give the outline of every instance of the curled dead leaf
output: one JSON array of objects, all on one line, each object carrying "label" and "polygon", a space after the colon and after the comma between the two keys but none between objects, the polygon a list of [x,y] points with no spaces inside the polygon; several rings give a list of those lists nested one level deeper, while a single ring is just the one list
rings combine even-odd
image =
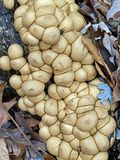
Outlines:
[{"label": "curled dead leaf", "polygon": [[101,56],[100,56],[98,51],[94,44],[93,44],[91,39],[83,37],[82,36],[82,40],[85,45],[89,51],[92,55],[95,60],[96,61],[103,66],[103,60]]},{"label": "curled dead leaf", "polygon": [[7,111],[15,104],[16,104],[16,100],[14,99],[8,102],[4,103],[2,101],[3,93],[5,86],[5,84],[4,83],[0,83],[0,127],[1,129],[2,125],[6,123],[9,118]]},{"label": "curled dead leaf", "polygon": [[[101,54],[100,50],[98,50],[92,42],[93,41],[88,38],[83,37],[83,39],[82,37],[83,42],[91,54],[95,60],[95,62],[96,68],[101,77],[103,77],[108,83],[111,87],[112,88],[114,88],[115,83],[113,77],[112,78],[112,73],[110,69],[106,63],[105,61],[109,62],[106,60],[108,59],[104,59],[102,55],[103,53]],[[104,69],[104,73],[103,71]]]},{"label": "curled dead leaf", "polygon": [[120,101],[120,87],[118,83],[116,83],[116,85],[113,91],[113,102],[115,103],[119,101]]},{"label": "curled dead leaf", "polygon": [[52,155],[48,154],[44,154],[44,160],[56,160]]}]

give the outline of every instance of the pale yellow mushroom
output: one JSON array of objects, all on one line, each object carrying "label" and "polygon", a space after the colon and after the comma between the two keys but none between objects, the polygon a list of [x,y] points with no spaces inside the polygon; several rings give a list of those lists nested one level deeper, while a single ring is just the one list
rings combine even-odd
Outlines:
[{"label": "pale yellow mushroom", "polygon": [[52,66],[54,70],[55,75],[56,74],[60,74],[66,72],[70,70],[72,65],[72,61],[71,61],[70,57],[64,54],[61,54],[57,56],[57,58],[53,61]]},{"label": "pale yellow mushroom", "polygon": [[39,133],[39,134],[41,138],[47,140],[50,136],[51,138],[50,130],[49,132],[49,127],[48,126],[44,126],[40,128]]},{"label": "pale yellow mushroom", "polygon": [[33,24],[36,18],[34,9],[32,8],[28,8],[23,16],[22,22],[24,26],[28,28],[31,24]]},{"label": "pale yellow mushroom", "polygon": [[58,75],[55,75],[54,78],[55,83],[58,85],[65,86],[70,86],[72,83],[74,79],[74,73],[71,71]]},{"label": "pale yellow mushroom", "polygon": [[108,160],[108,153],[106,152],[99,152],[99,153],[95,155],[92,159],[93,160],[102,160],[100,159]]},{"label": "pale yellow mushroom", "polygon": [[68,143],[64,141],[62,141],[60,145],[59,152],[59,156],[64,159],[69,159],[70,154],[72,150],[72,148],[69,143]]},{"label": "pale yellow mushroom", "polygon": [[90,131],[97,125],[98,119],[97,115],[95,111],[90,111],[88,112],[84,113],[86,114],[81,114],[78,119],[77,122],[77,126],[81,131],[85,132],[89,132]]},{"label": "pale yellow mushroom", "polygon": [[20,75],[26,75],[31,73],[29,64],[27,63],[18,71],[22,74]]},{"label": "pale yellow mushroom", "polygon": [[28,107],[30,108],[34,107],[34,103],[33,103],[29,100],[27,96],[24,96],[23,99],[24,104]]},{"label": "pale yellow mushroom", "polygon": [[21,87],[20,89],[16,90],[17,94],[21,97],[25,96],[25,93],[24,95],[23,91]]},{"label": "pale yellow mushroom", "polygon": [[11,60],[18,59],[16,58],[21,58],[23,55],[23,51],[22,47],[18,44],[12,44],[8,49],[8,55]]},{"label": "pale yellow mushroom", "polygon": [[90,155],[94,155],[98,153],[99,151],[98,147],[95,142],[92,136],[89,137],[85,139],[81,140],[80,145],[81,143],[81,151],[86,154]]},{"label": "pale yellow mushroom", "polygon": [[29,96],[36,96],[43,92],[44,90],[44,84],[38,81],[34,80],[31,80],[27,81],[22,84],[22,88],[24,93]]},{"label": "pale yellow mushroom", "polygon": [[37,115],[42,116],[45,114],[45,101],[41,101],[35,105],[35,110]]},{"label": "pale yellow mushroom", "polygon": [[59,94],[57,90],[57,85],[53,84],[51,84],[48,89],[48,95],[52,98],[57,99],[55,100],[60,100],[61,98],[59,95]]},{"label": "pale yellow mushroom", "polygon": [[23,98],[21,97],[18,102],[18,107],[23,111],[27,111],[27,107],[24,103]]},{"label": "pale yellow mushroom", "polygon": [[57,117],[55,116],[51,116],[47,114],[45,114],[44,116],[43,114],[42,121],[45,125],[50,126],[54,124],[57,120]]},{"label": "pale yellow mushroom", "polygon": [[26,11],[29,7],[26,5],[22,5],[16,9],[14,13],[14,19],[19,18],[17,17],[22,17]]},{"label": "pale yellow mushroom", "polygon": [[97,132],[93,137],[100,151],[103,152],[108,151],[109,147],[109,138],[103,134],[99,132]]},{"label": "pale yellow mushroom", "polygon": [[20,89],[22,85],[22,81],[20,76],[16,75],[15,75],[11,76],[11,77],[9,81],[9,82],[13,89],[14,88],[16,90]]},{"label": "pale yellow mushroom", "polygon": [[51,74],[41,70],[40,71],[36,71],[32,73],[32,75],[33,79],[39,81],[43,83],[47,83],[50,79],[52,75]]},{"label": "pale yellow mushroom", "polygon": [[5,8],[9,9],[13,9],[14,5],[14,0],[3,0],[3,5],[4,3]]},{"label": "pale yellow mushroom", "polygon": [[54,27],[48,27],[43,34],[42,39],[45,43],[53,45],[54,44],[58,42],[60,38],[60,31],[56,26]]},{"label": "pale yellow mushroom", "polygon": [[43,61],[41,52],[39,51],[33,51],[35,52],[30,52],[30,54],[28,56],[28,60],[29,64],[33,66],[38,68],[42,66],[43,64],[44,66],[44,61]]},{"label": "pale yellow mushroom", "polygon": [[31,113],[33,115],[35,115],[36,114],[35,109],[34,107],[31,108],[27,107],[27,111]]},{"label": "pale yellow mushroom", "polygon": [[110,117],[110,119],[108,123],[106,125],[99,129],[100,132],[107,136],[109,136],[112,132],[113,134],[113,130],[114,131],[116,127],[116,123],[114,118]]},{"label": "pale yellow mushroom", "polygon": [[23,5],[29,1],[30,0],[17,0],[20,5]]},{"label": "pale yellow mushroom", "polygon": [[61,133],[60,126],[60,122],[58,120],[57,122],[49,127],[50,132],[52,136],[56,136],[60,134]]},{"label": "pale yellow mushroom", "polygon": [[2,56],[0,59],[0,69],[7,71],[9,71],[11,68],[10,60],[8,56]]},{"label": "pale yellow mushroom", "polygon": [[45,110],[46,114],[50,115],[51,116],[56,116],[58,113],[57,105],[57,101],[54,99],[51,98],[47,100],[45,104]]},{"label": "pale yellow mushroom", "polygon": [[48,151],[52,154],[56,156],[60,155],[59,154],[59,146],[61,143],[62,142],[60,138],[54,137],[50,137],[47,141],[46,143]]},{"label": "pale yellow mushroom", "polygon": [[72,19],[74,23],[74,26],[76,31],[80,31],[86,24],[86,22],[84,18],[81,14],[78,13],[80,12],[70,12],[70,15],[69,15]]}]

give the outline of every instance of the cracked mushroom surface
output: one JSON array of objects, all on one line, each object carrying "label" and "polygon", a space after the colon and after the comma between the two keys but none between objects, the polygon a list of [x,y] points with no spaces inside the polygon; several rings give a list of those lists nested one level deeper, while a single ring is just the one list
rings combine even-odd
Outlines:
[{"label": "cracked mushroom surface", "polygon": [[[15,28],[19,33],[22,40],[29,48],[29,53],[26,59],[24,56],[24,52],[20,45],[16,44],[13,44],[9,47],[7,56],[0,57],[0,68],[7,71],[11,69],[19,71],[20,75],[14,75],[10,78],[9,83],[16,91],[20,97],[18,102],[18,106],[21,110],[30,112],[31,114],[40,116],[42,119],[39,125],[40,127],[39,134],[46,142],[48,151],[59,160],[108,160],[108,154],[107,152],[111,146],[111,135],[116,127],[115,120],[108,114],[111,109],[111,105],[108,100],[105,107],[97,97],[101,91],[97,86],[102,83],[96,76],[97,74],[94,63],[94,59],[89,51],[82,41],[83,36],[78,32],[84,27],[86,23],[82,15],[78,11],[78,7],[73,0],[18,0],[20,6],[15,10],[14,17],[14,24]],[[46,85],[52,77],[53,83],[48,85],[46,93]]]}]

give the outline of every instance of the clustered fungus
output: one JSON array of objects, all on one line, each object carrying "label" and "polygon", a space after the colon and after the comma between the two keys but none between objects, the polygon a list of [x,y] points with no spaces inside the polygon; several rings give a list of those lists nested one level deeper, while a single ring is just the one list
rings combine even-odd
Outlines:
[{"label": "clustered fungus", "polygon": [[[20,97],[18,102],[18,106],[21,110],[30,112],[31,114],[40,116],[42,119],[39,125],[40,127],[39,134],[46,142],[48,151],[59,160],[107,160],[109,156],[107,152],[112,145],[111,135],[116,127],[115,121],[108,113],[111,109],[111,105],[108,100],[104,108],[97,96],[101,92],[98,88],[98,85],[102,83],[96,76],[97,73],[94,64],[94,59],[82,40],[83,36],[78,32],[84,27],[86,23],[82,15],[78,11],[78,7],[73,0],[18,0],[20,6],[15,10],[14,17],[14,23],[15,29],[19,32],[21,39],[29,48],[29,53],[27,58],[24,58],[24,52],[20,45],[16,44],[13,44],[9,47],[7,56],[0,57],[0,68],[7,71],[13,69],[19,71],[20,75],[14,75],[10,78],[9,83],[16,91]],[[54,83],[49,85],[47,93],[45,91],[45,86],[52,76],[54,80]]]}]

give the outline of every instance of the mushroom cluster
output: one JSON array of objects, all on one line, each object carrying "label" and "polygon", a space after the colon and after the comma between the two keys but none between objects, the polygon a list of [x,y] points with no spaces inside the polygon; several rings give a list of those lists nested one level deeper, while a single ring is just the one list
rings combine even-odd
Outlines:
[{"label": "mushroom cluster", "polygon": [[[9,83],[16,91],[20,97],[18,102],[18,106],[21,110],[30,112],[31,114],[40,116],[42,119],[40,123],[40,129],[39,134],[46,142],[48,151],[55,156],[59,160],[108,160],[108,151],[112,144],[111,134],[112,134],[116,127],[115,120],[107,113],[111,110],[111,106],[108,100],[105,108],[97,97],[101,91],[98,89],[98,85],[102,83],[96,76],[96,70],[94,64],[94,59],[82,40],[83,36],[78,32],[84,27],[86,23],[82,15],[78,11],[78,7],[73,0],[18,0],[20,6],[15,10],[14,17],[14,24],[15,28],[19,33],[22,40],[29,48],[29,53],[27,57],[24,57],[24,52],[20,45],[16,44],[11,45],[8,50],[8,55],[0,58],[0,68],[7,71],[12,69],[20,73],[18,75],[14,75],[10,78]],[[45,88],[46,84],[52,77],[55,82],[49,85],[46,93]]]}]

